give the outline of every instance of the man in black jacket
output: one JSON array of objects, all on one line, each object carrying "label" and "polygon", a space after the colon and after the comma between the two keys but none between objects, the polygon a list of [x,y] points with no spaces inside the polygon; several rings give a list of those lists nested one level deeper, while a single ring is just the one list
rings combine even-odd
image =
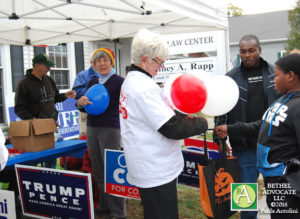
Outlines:
[{"label": "man in black jacket", "polygon": [[[28,69],[24,78],[18,83],[15,95],[15,105],[14,109],[16,114],[22,119],[25,120],[39,118],[52,118],[56,121],[58,117],[58,112],[55,107],[55,103],[64,101],[67,98],[75,98],[76,92],[72,90],[65,93],[60,94],[53,79],[46,74],[54,64],[46,54],[38,54],[32,59],[33,65],[33,69]],[[8,171],[10,183],[10,189],[17,190],[14,171]],[[45,166],[55,168],[56,164],[56,159],[45,162]],[[19,206],[19,202],[16,194],[16,205]],[[17,209],[17,215],[21,213]]]},{"label": "man in black jacket", "polygon": [[[58,118],[58,112],[55,107],[55,103],[59,102],[63,102],[66,98],[73,98],[76,96],[76,92],[72,90],[65,93],[60,94],[53,79],[46,74],[54,64],[46,54],[38,54],[32,59],[33,65],[33,69],[27,70],[24,78],[18,83],[15,95],[15,105],[14,109],[16,114],[22,119],[25,120],[39,118],[52,118],[56,121]],[[56,167],[56,160],[46,162],[46,167]]]},{"label": "man in black jacket", "polygon": [[[261,53],[260,43],[257,37],[253,35],[244,35],[239,42],[241,61],[241,65],[231,70],[231,71],[226,74],[235,81],[239,87],[239,92],[240,94],[238,102],[232,110],[226,114],[215,118],[215,125],[229,124],[233,124],[236,122],[253,122],[261,119],[265,111],[272,102],[276,99],[277,95],[274,89],[274,74],[273,67],[260,57]],[[257,138],[253,137],[244,137],[237,135],[229,135],[229,140],[234,156],[238,157],[240,169],[240,181],[246,183],[256,183],[257,181],[258,173],[256,163],[256,150]],[[253,211],[249,212],[242,211],[241,214],[241,219],[255,219],[257,212]],[[214,135],[215,141],[219,142],[219,139]]]},{"label": "man in black jacket", "polygon": [[60,94],[57,88],[55,83],[51,77],[47,76],[47,72],[51,69],[49,68],[54,65],[46,54],[37,54],[33,59],[33,69],[27,70],[25,76],[18,84],[15,95],[15,112],[21,119],[25,120],[37,118],[52,118],[56,121],[58,117],[58,112],[55,107],[55,103],[64,101],[67,98],[75,98],[76,92],[72,90],[65,93]]}]

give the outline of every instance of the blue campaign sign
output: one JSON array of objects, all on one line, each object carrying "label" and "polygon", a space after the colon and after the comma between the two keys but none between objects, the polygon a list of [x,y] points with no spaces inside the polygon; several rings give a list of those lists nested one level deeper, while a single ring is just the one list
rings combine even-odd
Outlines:
[{"label": "blue campaign sign", "polygon": [[[204,141],[203,139],[193,138],[188,138],[184,139],[184,147],[182,151],[184,159],[184,168],[178,178],[178,183],[183,185],[200,188],[199,187],[199,186],[198,164],[203,164],[204,162]],[[217,144],[210,140],[207,140],[206,143],[207,147],[208,157],[210,159],[216,159],[221,158],[221,156],[218,151],[218,147]]]},{"label": "blue campaign sign", "polygon": [[15,165],[18,183],[19,193],[21,196],[21,200],[23,215],[41,218],[55,218],[64,219],[75,218],[79,219],[83,218],[90,219],[94,219],[93,199],[91,181],[91,174],[45,168],[21,165]]},{"label": "blue campaign sign", "polygon": [[[74,99],[69,98],[64,101],[65,102],[56,103],[55,106],[56,108],[59,112],[59,114],[57,122],[59,125],[58,130],[58,134],[62,136],[64,139],[68,139],[76,137],[78,137],[79,133],[79,125],[78,121],[79,117],[79,112],[77,108],[75,106],[76,100]],[[18,121],[22,120],[14,113],[14,107],[9,107],[9,113],[10,121]]]},{"label": "blue campaign sign", "polygon": [[[199,179],[198,168],[198,164],[204,164],[204,157],[203,152],[190,150],[188,149],[183,149],[182,151],[184,159],[184,168],[180,175],[178,177],[178,183],[184,185],[199,188]],[[218,152],[208,150],[209,159],[214,158],[220,158],[220,156]]]},{"label": "blue campaign sign", "polygon": [[56,107],[59,112],[58,123],[61,127],[58,127],[58,134],[62,136],[64,139],[77,136],[79,135],[79,122],[78,124],[79,116],[79,112],[77,108],[75,106],[76,100],[74,99],[69,98],[64,101],[65,102],[57,103],[56,102]]},{"label": "blue campaign sign", "polygon": [[16,115],[14,111],[14,107],[9,107],[9,112],[10,122],[14,121],[18,121],[23,120],[21,119]]},{"label": "blue campaign sign", "polygon": [[188,151],[186,150],[182,150],[183,155],[184,159],[184,168],[180,175],[178,177],[178,183],[184,185],[188,186],[195,187],[199,188],[199,183],[198,164],[204,163],[204,158],[203,154],[195,152]]},{"label": "blue campaign sign", "polygon": [[127,178],[127,174],[128,172],[126,164],[124,152],[123,151],[115,150],[110,150],[106,149],[105,152],[105,187],[106,193],[114,195],[119,196],[137,199],[140,199],[138,188],[130,183]]}]

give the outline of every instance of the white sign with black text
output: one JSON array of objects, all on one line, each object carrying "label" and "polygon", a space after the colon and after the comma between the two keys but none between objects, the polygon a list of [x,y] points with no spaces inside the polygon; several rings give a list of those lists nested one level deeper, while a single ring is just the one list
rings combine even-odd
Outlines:
[{"label": "white sign with black text", "polygon": [[218,31],[209,31],[211,32],[207,32],[189,33],[179,34],[163,35],[163,39],[165,40],[169,47],[169,55],[180,54],[191,53],[202,52],[213,51],[217,51],[218,49],[218,45],[222,38],[222,32]]},{"label": "white sign with black text", "polygon": [[189,73],[189,72],[198,70],[199,71],[204,71],[210,73],[216,73],[216,66],[217,58],[215,57],[207,57],[203,58],[194,58],[182,59],[166,61],[164,65],[164,68],[159,69],[158,74],[154,79],[156,83],[165,83],[168,78],[174,74],[183,73]]}]

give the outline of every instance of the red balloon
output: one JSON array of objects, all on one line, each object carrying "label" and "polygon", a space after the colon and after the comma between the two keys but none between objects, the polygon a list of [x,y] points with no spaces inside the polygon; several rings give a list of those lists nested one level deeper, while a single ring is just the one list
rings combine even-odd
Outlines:
[{"label": "red balloon", "polygon": [[180,111],[186,113],[196,113],[200,111],[205,105],[207,98],[207,92],[206,88],[204,84],[200,79],[193,75],[184,74],[175,79],[171,86],[170,96],[174,107],[178,109]]}]

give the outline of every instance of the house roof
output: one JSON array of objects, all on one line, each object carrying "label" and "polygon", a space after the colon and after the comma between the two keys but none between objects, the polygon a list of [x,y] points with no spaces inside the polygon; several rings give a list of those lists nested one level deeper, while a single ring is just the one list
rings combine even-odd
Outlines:
[{"label": "house roof", "polygon": [[229,38],[230,44],[237,44],[242,36],[249,34],[254,34],[259,38],[261,42],[274,42],[278,41],[287,40],[288,35],[290,30],[290,26],[288,22],[288,12],[286,9],[285,11],[281,11],[266,13],[250,15],[241,16],[233,17],[229,18]]}]

